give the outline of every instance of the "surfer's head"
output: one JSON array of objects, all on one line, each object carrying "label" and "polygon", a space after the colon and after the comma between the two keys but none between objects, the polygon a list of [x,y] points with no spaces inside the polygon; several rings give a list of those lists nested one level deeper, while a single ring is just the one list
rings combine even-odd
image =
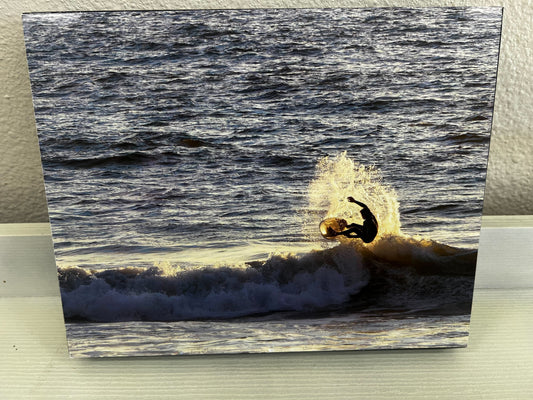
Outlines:
[{"label": "surfer's head", "polygon": [[339,225],[340,230],[344,230],[347,226],[348,225],[346,220],[344,219],[339,219],[338,223]]},{"label": "surfer's head", "polygon": [[371,211],[367,208],[363,208],[360,212],[360,213],[363,218],[363,219],[367,219],[372,217],[372,215]]}]

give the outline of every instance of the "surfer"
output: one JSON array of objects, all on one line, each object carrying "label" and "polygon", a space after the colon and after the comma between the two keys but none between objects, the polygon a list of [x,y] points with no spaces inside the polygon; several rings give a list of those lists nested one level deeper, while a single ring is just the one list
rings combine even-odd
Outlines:
[{"label": "surfer", "polygon": [[343,235],[349,238],[360,238],[363,242],[368,243],[372,242],[376,236],[378,231],[378,223],[375,217],[368,207],[363,203],[356,200],[351,196],[347,198],[349,202],[354,203],[362,207],[360,212],[363,219],[364,220],[363,225],[353,223],[348,225],[344,219],[343,222],[347,229],[340,232],[335,231],[330,227],[327,232],[333,236]]}]

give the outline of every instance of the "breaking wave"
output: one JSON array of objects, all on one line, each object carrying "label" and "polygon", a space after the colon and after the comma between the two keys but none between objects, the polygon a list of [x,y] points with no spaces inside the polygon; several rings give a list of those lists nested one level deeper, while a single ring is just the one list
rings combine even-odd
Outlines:
[{"label": "breaking wave", "polygon": [[394,308],[435,308],[451,303],[470,302],[477,252],[470,250],[463,250],[430,242],[387,235],[369,248],[347,241],[331,249],[313,251],[302,256],[286,255],[272,255],[268,260],[229,266],[185,268],[168,264],[145,268],[128,268],[88,271],[79,267],[59,268],[59,274],[65,318],[93,321],[155,320],[164,321],[199,319],[223,319],[286,311],[299,312],[312,312],[326,309],[362,306]]}]

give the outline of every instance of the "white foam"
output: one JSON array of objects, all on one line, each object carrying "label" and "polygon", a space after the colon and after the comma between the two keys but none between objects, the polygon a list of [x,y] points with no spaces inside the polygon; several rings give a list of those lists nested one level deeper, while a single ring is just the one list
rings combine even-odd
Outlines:
[{"label": "white foam", "polygon": [[347,247],[333,253],[313,252],[301,257],[277,255],[255,267],[240,265],[224,267],[209,267],[184,269],[167,265],[162,270],[156,267],[145,270],[132,268],[89,273],[79,268],[63,269],[62,292],[65,317],[79,317],[96,321],[147,320],[172,320],[234,317],[278,311],[296,311],[313,310],[346,302],[368,283],[368,275],[356,250]]}]

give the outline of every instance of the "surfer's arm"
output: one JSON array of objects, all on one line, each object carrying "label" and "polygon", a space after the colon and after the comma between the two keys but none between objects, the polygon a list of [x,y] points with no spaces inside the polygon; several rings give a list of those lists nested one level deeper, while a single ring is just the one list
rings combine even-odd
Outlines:
[{"label": "surfer's arm", "polygon": [[353,223],[348,226],[349,229],[341,232],[338,232],[338,235],[343,235],[348,238],[360,238],[361,236],[359,235],[361,231],[362,227],[363,226]]},{"label": "surfer's arm", "polygon": [[352,197],[351,196],[347,198],[348,200],[349,201],[358,205],[363,208],[368,208],[367,205],[361,202],[356,200]]},{"label": "surfer's arm", "polygon": [[327,233],[329,237],[333,237],[338,235],[341,234],[333,229],[334,228],[329,227],[327,229]]}]

